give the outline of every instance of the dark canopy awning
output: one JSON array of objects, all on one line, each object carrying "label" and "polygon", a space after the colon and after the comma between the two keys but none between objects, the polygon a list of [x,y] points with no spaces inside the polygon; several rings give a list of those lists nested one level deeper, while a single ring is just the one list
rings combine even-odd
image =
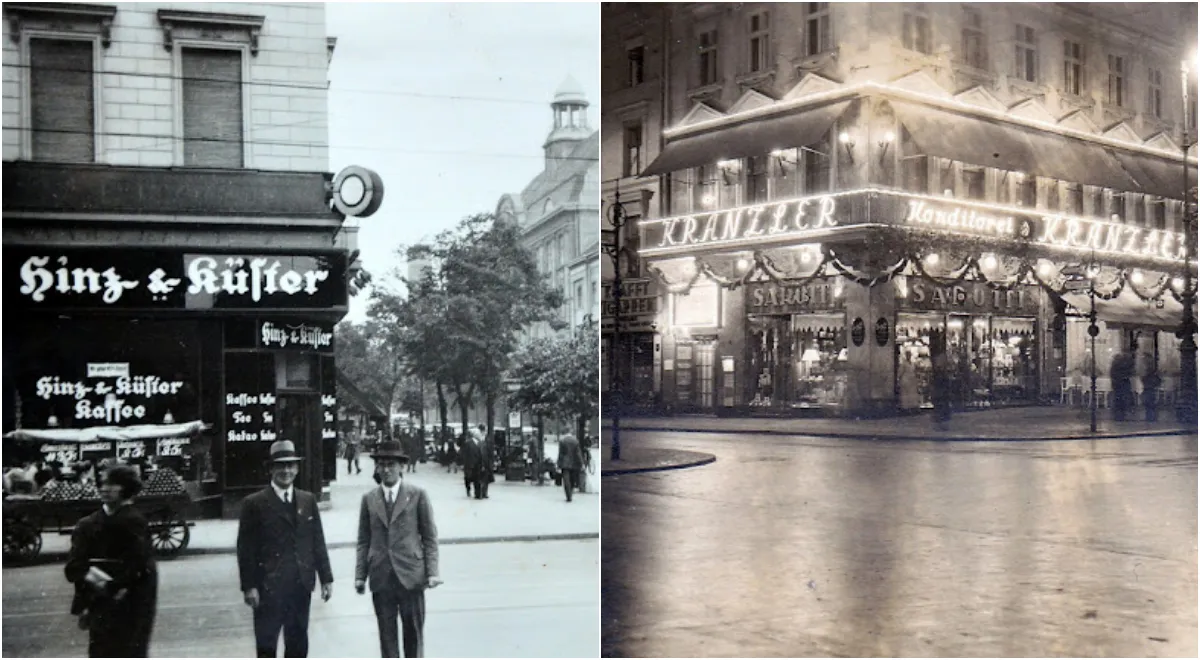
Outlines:
[{"label": "dark canopy awning", "polygon": [[772,150],[809,145],[819,141],[851,102],[844,101],[820,107],[755,121],[748,121],[729,128],[720,128],[682,137],[667,142],[662,152],[641,174],[651,176],[714,163],[720,160],[768,155]]},{"label": "dark canopy awning", "polygon": [[[1124,327],[1137,328],[1155,328],[1168,331],[1177,329],[1183,317],[1182,305],[1176,301],[1168,294],[1162,299],[1162,308],[1153,302],[1144,301],[1131,291],[1127,289],[1111,300],[1096,299],[1095,304],[1098,320]],[[1062,299],[1081,313],[1088,313],[1091,308],[1091,299],[1087,293],[1070,292],[1062,294]]]},{"label": "dark canopy awning", "polygon": [[[1130,192],[1141,192],[1169,198],[1181,199],[1185,196],[1184,181],[1184,162],[1151,155],[1114,150],[1114,156],[1139,185]],[[1189,163],[1186,169],[1188,176],[1187,186],[1189,190],[1197,185],[1196,167]]]},{"label": "dark canopy awning", "polygon": [[992,167],[1062,180],[1129,191],[1139,190],[1137,184],[1110,153],[1099,145],[1020,125],[1003,123],[976,116],[969,117],[938,108],[900,101],[891,101],[897,116],[923,153],[981,166]]}]

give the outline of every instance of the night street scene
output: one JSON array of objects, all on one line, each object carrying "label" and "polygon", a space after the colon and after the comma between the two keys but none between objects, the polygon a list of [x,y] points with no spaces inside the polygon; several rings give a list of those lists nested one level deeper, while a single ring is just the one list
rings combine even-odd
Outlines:
[{"label": "night street scene", "polygon": [[601,9],[602,205],[601,428],[602,524],[601,655],[605,657],[1193,657],[1197,656],[1196,193],[1197,12],[1195,3],[744,3],[604,4]]},{"label": "night street scene", "polygon": [[3,321],[3,657],[596,657],[599,647],[599,258],[598,4],[117,3],[4,3]]}]

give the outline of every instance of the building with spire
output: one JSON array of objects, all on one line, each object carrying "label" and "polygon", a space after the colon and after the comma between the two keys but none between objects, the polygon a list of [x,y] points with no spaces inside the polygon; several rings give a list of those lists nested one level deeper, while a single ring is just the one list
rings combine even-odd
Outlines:
[{"label": "building with spire", "polygon": [[[598,246],[599,180],[599,133],[589,126],[587,110],[589,103],[579,83],[569,75],[558,88],[551,104],[553,125],[543,145],[544,168],[520,193],[503,195],[498,202],[496,214],[500,220],[518,223],[521,229],[523,243],[535,256],[539,271],[549,277],[553,285],[562,291],[565,301],[560,311],[561,319],[570,329],[599,316],[597,289],[599,278]],[[528,330],[531,337],[545,336],[552,332],[549,324],[541,323]]]}]

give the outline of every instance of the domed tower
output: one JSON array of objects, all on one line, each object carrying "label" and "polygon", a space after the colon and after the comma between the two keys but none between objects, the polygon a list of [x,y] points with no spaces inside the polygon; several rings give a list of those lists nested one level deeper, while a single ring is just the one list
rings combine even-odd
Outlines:
[{"label": "domed tower", "polygon": [[557,160],[565,156],[581,141],[589,137],[593,131],[588,127],[587,113],[588,101],[580,85],[573,77],[568,75],[556,92],[551,105],[554,119],[553,127],[544,145],[547,169]]}]

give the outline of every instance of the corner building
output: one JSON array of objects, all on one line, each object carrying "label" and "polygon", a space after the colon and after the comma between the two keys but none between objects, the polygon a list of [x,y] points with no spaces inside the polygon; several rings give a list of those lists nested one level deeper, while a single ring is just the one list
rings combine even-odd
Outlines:
[{"label": "corner building", "polygon": [[[1092,357],[1086,318],[1094,300],[1081,276],[1093,274],[1100,331],[1094,346],[1101,391],[1117,351],[1135,350],[1139,378],[1153,367],[1161,374],[1166,398],[1178,388],[1185,261],[1184,199],[1195,195],[1195,150],[1183,154],[1184,120],[1195,136],[1195,73],[1186,114],[1179,64],[1197,46],[1195,5],[748,3],[657,5],[661,26],[610,45],[609,61],[657,58],[663,130],[654,136],[625,135],[620,150],[622,202],[639,187],[658,193],[637,223],[638,257],[661,289],[654,358],[658,395],[667,408],[745,414],[890,414],[902,406],[900,375],[911,369],[917,384],[905,407],[929,407],[932,360],[945,355],[956,408],[986,407],[1063,400],[1064,391],[1090,377]],[[635,114],[639,100],[608,104],[630,90],[606,87],[605,106]],[[622,12],[647,11],[605,6],[616,25]],[[650,101],[647,126],[660,122]]]},{"label": "corner building", "polygon": [[354,232],[330,206],[334,176],[328,172],[326,74],[336,41],[326,36],[324,5],[224,4],[217,13],[203,4],[5,4],[3,8],[4,119],[3,124],[4,430],[205,422],[209,429],[186,445],[155,440],[77,445],[46,443],[41,452],[62,460],[153,455],[180,471],[204,516],[235,516],[241,499],[268,481],[264,460],[275,439],[291,439],[304,457],[298,484],[319,494],[335,475],[337,409],[332,327],[346,312]]}]

